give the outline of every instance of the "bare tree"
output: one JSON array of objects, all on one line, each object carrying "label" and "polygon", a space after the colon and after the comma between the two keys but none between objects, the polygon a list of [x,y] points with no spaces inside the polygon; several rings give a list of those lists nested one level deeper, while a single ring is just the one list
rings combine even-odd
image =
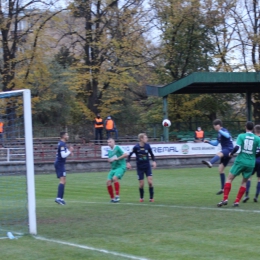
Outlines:
[{"label": "bare tree", "polygon": [[141,66],[148,63],[151,58],[147,47],[149,44],[145,39],[144,34],[150,28],[148,19],[146,15],[147,11],[143,9],[143,0],[106,1],[92,0],[84,1],[76,0],[70,5],[70,9],[76,21],[82,25],[77,27],[68,24],[69,31],[65,31],[60,40],[70,36],[72,41],[70,48],[74,48],[74,52],[82,62],[77,64],[77,68],[80,74],[77,79],[76,85],[78,86],[78,98],[81,99],[88,109],[85,113],[87,117],[92,117],[92,113],[96,113],[101,110],[106,113],[110,113],[114,105],[119,104],[122,100],[122,94],[129,85],[130,78],[133,78],[134,71]]},{"label": "bare tree", "polygon": [[[17,54],[22,50],[25,43],[32,50],[30,55],[26,57],[28,67],[24,77],[27,78],[30,72],[30,65],[33,60],[39,37],[41,31],[50,19],[63,10],[62,7],[56,8],[58,2],[33,0],[29,1],[18,0],[0,1],[0,29],[1,33],[0,40],[2,52],[2,56],[0,59],[0,69],[2,88],[3,91],[8,91],[14,89],[15,85],[14,81],[16,73],[16,69],[19,64],[24,64],[25,59],[19,59]],[[29,35],[33,35],[33,40],[30,42],[27,41]]]}]

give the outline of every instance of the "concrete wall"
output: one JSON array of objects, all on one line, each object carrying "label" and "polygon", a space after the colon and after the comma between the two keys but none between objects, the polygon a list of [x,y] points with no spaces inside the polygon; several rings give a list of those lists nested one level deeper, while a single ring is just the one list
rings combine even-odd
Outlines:
[{"label": "concrete wall", "polygon": [[[156,160],[157,164],[157,168],[173,168],[194,167],[207,167],[200,162],[203,160],[208,160],[212,158],[212,156],[186,155],[181,156],[165,157],[157,157]],[[88,172],[107,171],[110,169],[110,165],[106,159],[95,159],[97,160],[81,161],[70,161],[66,163],[66,171],[74,173],[81,172]],[[0,174],[4,174],[9,173],[9,174],[14,173],[25,171],[25,165],[22,163],[15,163],[13,162],[5,163],[1,162],[0,165]],[[38,162],[34,164],[36,174],[43,173],[50,173],[55,172],[53,162],[48,162],[40,163]],[[134,169],[135,167],[135,160],[136,159],[132,158],[131,164]],[[231,158],[230,165],[231,165],[235,158]],[[214,166],[218,166],[217,162]]]}]

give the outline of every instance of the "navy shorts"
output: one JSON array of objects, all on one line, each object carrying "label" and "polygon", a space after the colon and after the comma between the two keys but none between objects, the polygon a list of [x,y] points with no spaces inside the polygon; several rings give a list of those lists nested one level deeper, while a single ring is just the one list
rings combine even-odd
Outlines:
[{"label": "navy shorts", "polygon": [[138,168],[137,166],[137,172],[138,180],[142,180],[144,179],[144,175],[146,175],[146,177],[151,176],[152,176],[151,166],[149,165],[148,167],[144,168]]},{"label": "navy shorts", "polygon": [[254,173],[256,172],[257,173],[257,177],[260,178],[260,161],[256,160],[255,168],[254,169],[252,175],[256,174]]},{"label": "navy shorts", "polygon": [[64,177],[66,177],[66,173],[65,166],[66,165],[55,162],[54,165],[56,172],[57,178]]},{"label": "navy shorts", "polygon": [[222,152],[224,156],[221,158],[220,163],[221,164],[225,165],[223,166],[226,167],[231,159],[231,157],[229,157],[229,153],[232,152],[233,148],[232,150],[226,149],[224,149],[220,152]]}]

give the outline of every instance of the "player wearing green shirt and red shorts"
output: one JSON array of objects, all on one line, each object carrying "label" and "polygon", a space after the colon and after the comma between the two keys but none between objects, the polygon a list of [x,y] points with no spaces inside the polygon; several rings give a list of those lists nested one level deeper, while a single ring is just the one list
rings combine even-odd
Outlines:
[{"label": "player wearing green shirt and red shorts", "polygon": [[[119,181],[123,176],[126,170],[126,163],[125,158],[129,155],[123,151],[118,145],[115,145],[115,140],[111,138],[107,139],[108,146],[112,149],[108,151],[108,161],[111,165],[111,169],[109,173],[108,172],[107,182],[107,186],[108,192],[111,198],[111,202],[115,203],[120,201],[120,195],[119,197],[120,189],[120,185]],[[115,198],[112,183],[114,183],[114,185],[116,197]]]},{"label": "player wearing green shirt and red shorts", "polygon": [[232,167],[231,167],[229,175],[224,187],[224,191],[223,200],[216,205],[220,207],[228,204],[228,196],[230,192],[231,188],[231,184],[235,177],[242,173],[243,179],[235,201],[233,206],[237,207],[242,197],[246,190],[246,184],[252,173],[255,165],[257,148],[260,146],[260,138],[252,133],[254,126],[253,122],[246,122],[246,133],[240,134],[237,139],[236,145],[233,150],[229,155],[232,156],[240,149],[240,151]]}]

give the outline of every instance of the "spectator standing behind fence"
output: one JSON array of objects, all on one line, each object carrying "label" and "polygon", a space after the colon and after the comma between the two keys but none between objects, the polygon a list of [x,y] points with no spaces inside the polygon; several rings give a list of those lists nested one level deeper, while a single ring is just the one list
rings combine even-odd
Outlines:
[{"label": "spectator standing behind fence", "polygon": [[0,143],[2,146],[3,148],[4,146],[4,135],[3,137],[4,133],[4,124],[2,120],[0,120]]},{"label": "spectator standing behind fence", "polygon": [[111,138],[110,137],[110,133],[114,132],[115,134],[115,138],[117,141],[118,137],[118,133],[115,122],[114,121],[111,117],[112,116],[108,116],[104,124],[107,136],[107,139]]},{"label": "spectator standing behind fence", "polygon": [[103,130],[104,124],[103,120],[100,115],[99,112],[96,116],[95,121],[94,128],[95,126],[95,144],[98,144],[98,140],[101,145],[103,138]]},{"label": "spectator standing behind fence", "polygon": [[198,127],[194,134],[195,142],[204,141],[204,131],[200,128],[202,127]]}]

